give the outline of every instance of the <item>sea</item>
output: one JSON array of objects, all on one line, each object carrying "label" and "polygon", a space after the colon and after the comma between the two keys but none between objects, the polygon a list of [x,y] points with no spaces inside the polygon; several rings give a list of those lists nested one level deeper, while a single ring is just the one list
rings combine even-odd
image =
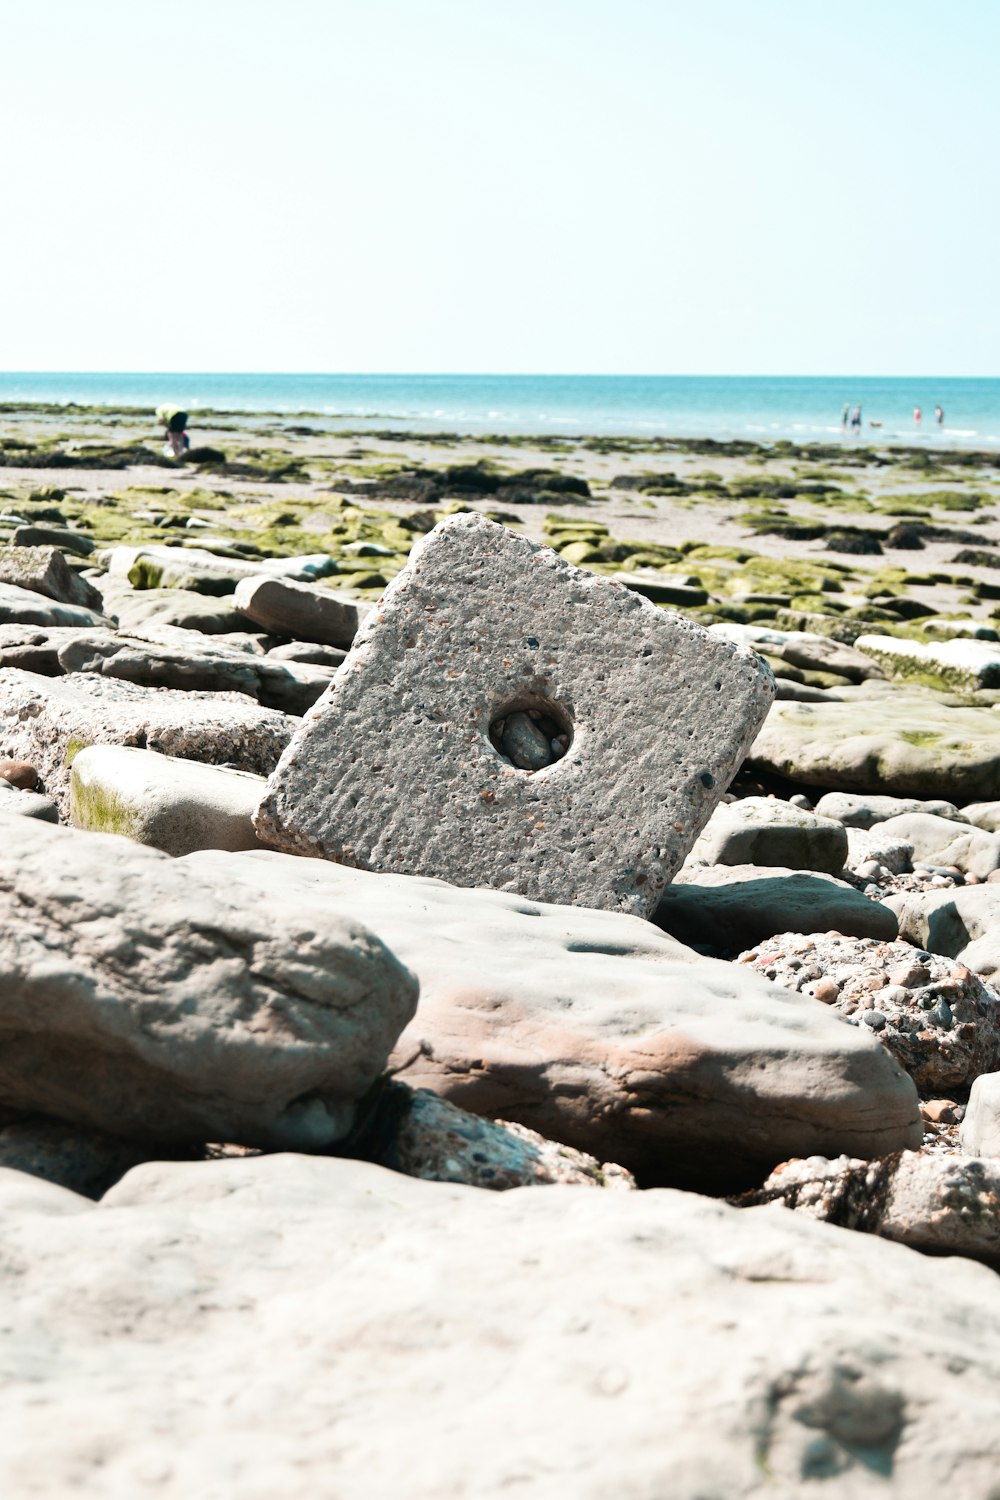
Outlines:
[{"label": "sea", "polygon": [[[148,407],[169,403],[188,409],[196,423],[198,410],[309,416],[325,430],[407,430],[416,433],[592,435],[822,443],[859,441],[858,433],[845,432],[842,416],[845,407],[862,406],[861,442],[1000,449],[1000,378],[828,376],[426,375],[391,374],[0,372],[0,405],[19,402]],[[935,406],[943,409],[943,421],[935,420]],[[914,421],[914,408],[922,409],[922,422]]]}]

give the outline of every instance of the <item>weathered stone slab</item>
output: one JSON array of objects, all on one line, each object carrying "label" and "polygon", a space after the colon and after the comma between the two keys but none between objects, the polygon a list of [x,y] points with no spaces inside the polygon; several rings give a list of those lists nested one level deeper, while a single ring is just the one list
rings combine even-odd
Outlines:
[{"label": "weathered stone slab", "polygon": [[820,871],[803,872],[765,866],[699,866],[689,863],[662,896],[652,920],[682,942],[709,946],[716,953],[733,954],[779,932],[794,931],[809,934],[837,931],[845,934],[891,940],[898,936],[895,915],[882,903],[871,901],[849,884]]},{"label": "weathered stone slab", "polygon": [[920,1142],[915,1088],[895,1062],[874,1042],[808,998],[794,995],[736,966],[701,958],[636,917],[536,903],[505,893],[461,888],[419,878],[358,871],[329,862],[266,853],[226,854],[204,852],[183,860],[225,889],[231,871],[242,883],[255,882],[263,901],[301,888],[339,914],[360,917],[416,973],[421,985],[420,1011],[395,1048],[393,1066],[407,1064],[404,1078],[479,1114],[502,1117],[664,1183],[744,1182],[819,1139],[861,1142],[851,1154],[876,1154]]},{"label": "weathered stone slab", "polygon": [[340,648],[350,647],[369,608],[356,601],[323,588],[276,578],[244,578],[237,586],[233,601],[237,610],[271,633]]},{"label": "weathered stone slab", "polygon": [[914,865],[931,864],[956,868],[984,880],[1000,866],[1000,832],[992,833],[986,830],[927,813],[906,813],[885,821],[881,826],[883,832],[903,839],[913,845]]},{"label": "weathered stone slab", "polygon": [[868,795],[835,792],[825,794],[816,805],[815,811],[818,816],[839,821],[846,827],[867,830],[884,821],[908,813],[928,813],[960,823],[965,819],[965,811],[960,813],[953,803],[940,800],[926,800],[886,796],[876,794]]},{"label": "weathered stone slab", "polygon": [[106,611],[115,617],[123,631],[130,631],[140,626],[162,624],[212,635],[246,631],[246,617],[236,611],[230,598],[216,598],[187,590],[175,589],[134,590],[126,579],[109,575],[101,578],[101,590]]},{"label": "weathered stone slab", "polygon": [[[680,864],[739,765],[773,698],[773,678],[755,654],[658,608],[626,588],[585,572],[479,515],[463,514],[439,524],[415,551],[365,624],[331,691],[306,720],[270,782],[257,819],[267,843],[371,869],[438,876],[463,885],[497,887],[560,902],[647,914]],[[555,729],[552,763],[534,772],[518,768],[499,748],[490,730],[520,712],[534,712]]]},{"label": "weathered stone slab", "polygon": [[775,866],[798,870],[817,870],[836,875],[843,869],[848,855],[848,837],[842,823],[821,817],[777,798],[749,797],[718,805],[691,851],[691,862],[702,860],[707,864]]},{"label": "weathered stone slab", "polygon": [[1000,777],[1000,714],[986,707],[948,707],[934,694],[909,686],[893,688],[891,696],[820,704],[785,702],[776,704],[747,757],[753,765],[799,781],[832,789],[882,793],[961,802],[994,795]]},{"label": "weathered stone slab", "polygon": [[109,632],[78,634],[62,643],[57,652],[58,665],[65,674],[89,673],[147,686],[191,691],[244,693],[268,707],[299,716],[311,707],[327,688],[334,674],[331,669],[307,664],[273,661],[265,656],[206,645],[200,649],[142,641]]},{"label": "weathered stone slab", "polygon": [[14,547],[0,547],[0,582],[40,594],[58,603],[98,611],[102,608],[101,596],[90,583],[70,568],[62,551],[53,547]]},{"label": "weathered stone slab", "polygon": [[11,541],[14,546],[31,547],[50,546],[82,556],[88,556],[94,552],[96,544],[90,536],[83,532],[53,525],[35,524],[26,524],[15,529]]},{"label": "weathered stone slab", "polygon": [[106,626],[109,622],[97,610],[56,601],[36,591],[0,580],[0,625],[19,624],[45,627],[62,626],[83,627]]},{"label": "weathered stone slab", "polygon": [[356,1104],[383,1068],[390,1049],[416,1008],[417,982],[366,927],[329,912],[328,904],[299,887],[261,903],[254,882],[241,882],[236,869],[224,887],[165,855],[118,838],[27,822],[0,814],[0,1106],[49,1115],[110,1133],[166,1142],[232,1141],[279,1148],[321,1149],[342,1139],[354,1124]]},{"label": "weathered stone slab", "polygon": [[[260,847],[251,819],[265,782],[252,774],[118,745],[93,745],[80,751],[72,761],[70,789],[70,816],[76,828],[122,835],[177,857],[205,847],[233,851]],[[3,809],[12,798],[0,801]]]},{"label": "weathered stone slab", "polygon": [[1000,646],[979,640],[957,639],[936,643],[926,643],[872,634],[859,637],[857,647],[881,665],[890,676],[900,679],[916,677],[930,680],[941,688],[976,689],[1000,687]]},{"label": "weathered stone slab", "polygon": [[268,774],[291,737],[296,721],[277,711],[266,709],[241,694],[208,694],[147,687],[86,674],[68,678],[47,678],[14,669],[0,671],[0,755],[34,764],[48,794],[58,802],[63,816],[68,816],[69,767],[76,752],[90,744],[132,745],[187,759],[229,765],[258,774]]},{"label": "weathered stone slab", "polygon": [[688,1192],[608,1193],[561,1187],[498,1194],[404,1178],[364,1162],[286,1156],[138,1166],[98,1205],[17,1173],[0,1173],[0,1288],[5,1310],[3,1471],[10,1500],[64,1500],[85,1488],[87,1500],[297,1500],[405,1496],[407,1500],[765,1500],[822,1495],[839,1500],[991,1500],[1000,1466],[1000,1283],[988,1268],[954,1258],[944,1265],[901,1246],[768,1207],[741,1210]]}]

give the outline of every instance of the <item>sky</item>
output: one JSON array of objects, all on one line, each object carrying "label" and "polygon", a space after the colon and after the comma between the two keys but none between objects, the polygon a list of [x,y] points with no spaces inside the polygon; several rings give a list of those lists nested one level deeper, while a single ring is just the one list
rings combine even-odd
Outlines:
[{"label": "sky", "polygon": [[15,370],[889,374],[1000,375],[1000,300],[995,291],[1000,202],[994,187],[1000,142],[995,73],[1000,51],[1000,7],[995,0],[872,0],[854,7],[795,0],[177,0],[36,0],[31,6],[0,0],[5,52],[0,128],[5,145],[0,263],[0,369]]}]

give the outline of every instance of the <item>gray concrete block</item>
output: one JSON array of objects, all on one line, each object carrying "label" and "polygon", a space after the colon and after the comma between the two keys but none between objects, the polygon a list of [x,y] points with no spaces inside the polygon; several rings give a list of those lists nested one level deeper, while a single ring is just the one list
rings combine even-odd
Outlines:
[{"label": "gray concrete block", "polygon": [[[257,816],[257,828],[269,844],[369,869],[438,876],[457,884],[513,890],[538,899],[648,915],[718,802],[763,720],[774,694],[772,675],[754,651],[718,637],[611,581],[588,573],[480,515],[450,517],[427,536],[365,622],[335,684],[294,737],[271,780]],[[502,748],[509,718],[519,712],[533,713],[554,744],[552,762],[533,771],[519,767]]]}]

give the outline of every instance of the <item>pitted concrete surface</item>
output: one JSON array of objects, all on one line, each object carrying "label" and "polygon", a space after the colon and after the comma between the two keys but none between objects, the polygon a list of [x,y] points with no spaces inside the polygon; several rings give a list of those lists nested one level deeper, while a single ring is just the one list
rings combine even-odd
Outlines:
[{"label": "pitted concrete surface", "polygon": [[[457,884],[513,890],[534,898],[648,915],[703,827],[762,724],[775,690],[768,668],[752,650],[714,636],[610,580],[588,573],[478,514],[451,517],[431,532],[364,624],[331,689],[307,718],[282,757],[258,812],[257,829],[269,844],[369,869],[436,876]],[[538,710],[570,733],[566,755],[535,773],[515,767],[490,741],[490,724],[519,709]]]}]

